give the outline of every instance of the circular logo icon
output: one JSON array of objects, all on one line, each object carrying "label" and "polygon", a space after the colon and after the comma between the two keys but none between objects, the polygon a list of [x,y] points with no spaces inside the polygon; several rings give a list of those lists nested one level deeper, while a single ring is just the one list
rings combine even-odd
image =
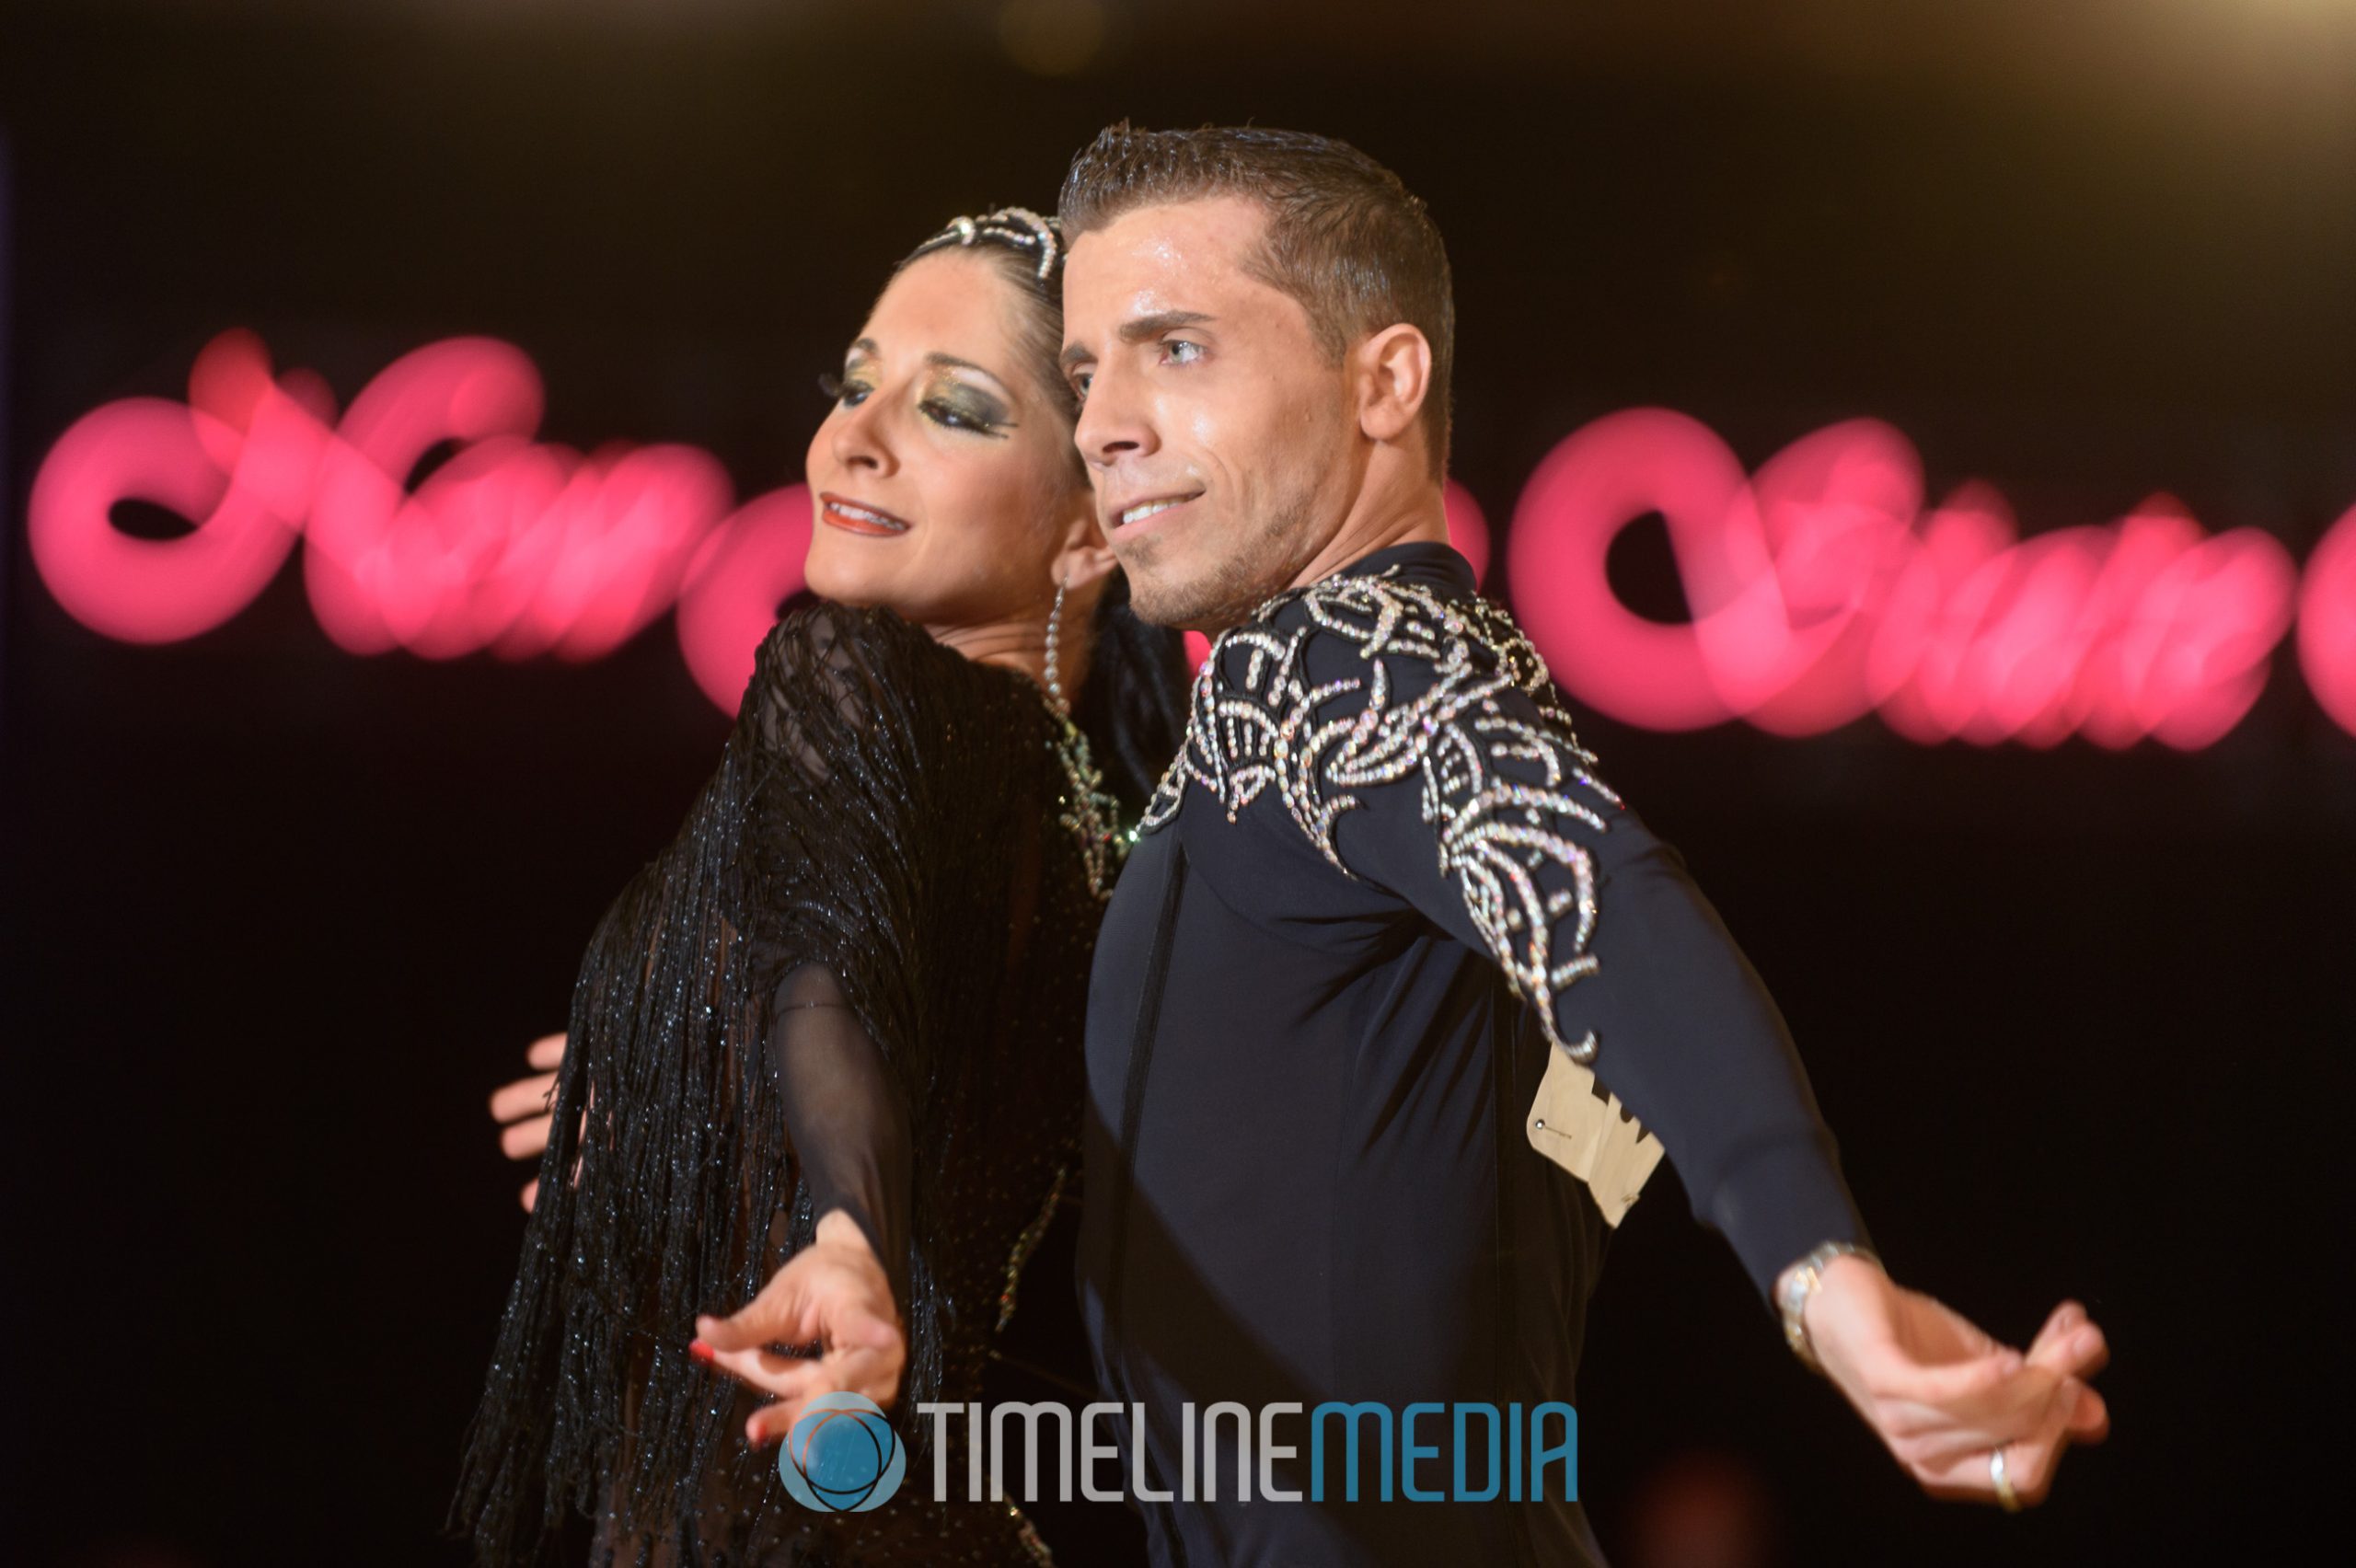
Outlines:
[{"label": "circular logo icon", "polygon": [[813,1398],[794,1423],[779,1452],[779,1473],[789,1493],[804,1507],[837,1513],[867,1511],[880,1505],[896,1492],[904,1477],[907,1454],[879,1405],[861,1395],[843,1390]]}]

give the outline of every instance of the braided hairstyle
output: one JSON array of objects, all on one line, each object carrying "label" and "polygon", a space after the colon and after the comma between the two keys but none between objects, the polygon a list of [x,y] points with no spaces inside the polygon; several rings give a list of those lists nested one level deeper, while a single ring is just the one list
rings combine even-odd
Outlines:
[{"label": "braided hairstyle", "polygon": [[[1131,815],[1140,813],[1184,732],[1188,679],[1182,635],[1177,630],[1149,626],[1133,613],[1126,575],[1115,569],[1098,601],[1092,622],[1093,643],[1089,676],[1072,706],[1072,718],[1087,736],[1109,789]],[[1003,207],[978,215],[957,217],[903,258],[894,272],[941,249],[968,248],[989,257],[1016,287],[1024,306],[1020,345],[1031,373],[1068,419],[1076,415],[1076,403],[1060,369],[1062,326],[1060,286],[1064,248],[1057,221],[1022,207]]]}]

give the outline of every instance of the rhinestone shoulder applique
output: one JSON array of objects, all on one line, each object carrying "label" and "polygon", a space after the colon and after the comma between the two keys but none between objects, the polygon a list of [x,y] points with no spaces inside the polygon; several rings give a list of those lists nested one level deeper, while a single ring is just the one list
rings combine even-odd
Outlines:
[{"label": "rhinestone shoulder applique", "polygon": [[[1565,828],[1607,829],[1599,805],[1619,806],[1620,799],[1591,772],[1597,759],[1579,744],[1542,657],[1503,608],[1478,597],[1447,597],[1420,583],[1397,581],[1393,572],[1336,577],[1276,596],[1218,640],[1193,684],[1186,741],[1162,778],[1139,827],[1151,832],[1175,817],[1190,783],[1209,791],[1231,821],[1271,788],[1291,819],[1332,865],[1351,875],[1334,842],[1338,820],[1365,802],[1355,791],[1417,776],[1423,820],[1434,826],[1439,870],[1457,882],[1474,925],[1517,993],[1533,1005],[1549,1041],[1582,1064],[1594,1055],[1594,1038],[1562,1042],[1553,1020],[1554,996],[1598,967],[1588,946],[1597,916],[1592,856]],[[1353,645],[1367,673],[1311,685],[1305,651],[1321,636]],[[1536,702],[1536,721],[1508,713],[1496,699],[1511,689]],[[1412,697],[1395,695],[1393,669],[1403,660],[1419,666]],[[1533,874],[1552,862],[1569,872],[1569,885],[1547,890]],[[1276,614],[1298,600],[1306,617],[1289,631],[1276,626]],[[1505,778],[1496,764],[1527,764]]]}]

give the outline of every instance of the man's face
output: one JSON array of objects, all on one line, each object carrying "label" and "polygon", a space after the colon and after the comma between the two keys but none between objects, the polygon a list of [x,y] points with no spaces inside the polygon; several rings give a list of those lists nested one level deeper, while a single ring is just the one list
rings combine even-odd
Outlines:
[{"label": "man's face", "polygon": [[1326,363],[1301,303],[1250,272],[1267,218],[1247,199],[1220,198],[1137,209],[1079,239],[1067,257],[1064,289],[1068,371],[1084,399],[1074,437],[1088,466],[1107,541],[1127,573],[1134,608],[1147,621],[1209,631],[1242,622],[1263,599],[1286,588],[1342,525],[1365,458],[1345,368]]}]

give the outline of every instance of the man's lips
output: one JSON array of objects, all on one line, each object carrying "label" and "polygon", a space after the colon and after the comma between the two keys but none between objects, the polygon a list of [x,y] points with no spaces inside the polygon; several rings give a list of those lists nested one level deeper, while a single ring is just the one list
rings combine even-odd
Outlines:
[{"label": "man's lips", "polygon": [[1114,532],[1125,535],[1132,533],[1153,520],[1167,517],[1198,499],[1203,492],[1197,491],[1146,497],[1126,502],[1111,513]]},{"label": "man's lips", "polygon": [[907,521],[879,508],[855,502],[831,492],[822,492],[819,515],[823,521],[845,531],[870,536],[885,536],[905,534],[911,526]]}]

